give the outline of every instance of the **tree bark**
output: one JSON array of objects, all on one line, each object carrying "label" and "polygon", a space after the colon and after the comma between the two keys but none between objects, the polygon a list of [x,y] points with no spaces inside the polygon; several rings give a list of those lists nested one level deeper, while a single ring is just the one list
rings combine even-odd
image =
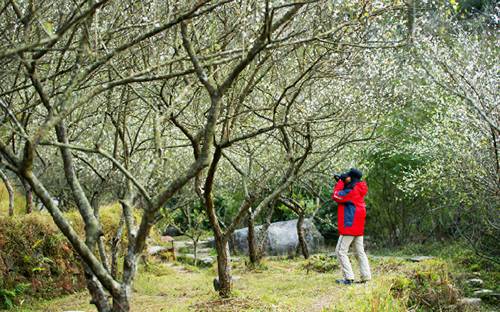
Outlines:
[{"label": "tree bark", "polygon": [[31,187],[27,182],[23,180],[22,182],[25,189],[26,210],[26,214],[29,214],[33,212],[33,206],[34,208],[33,199],[33,193]]},{"label": "tree bark", "polygon": [[117,279],[118,261],[118,254],[120,247],[121,240],[125,221],[125,217],[122,213],[119,223],[118,228],[116,234],[112,240],[111,247],[111,257],[110,272],[113,278]]},{"label": "tree bark", "polygon": [[258,255],[256,238],[254,216],[252,212],[250,212],[249,211],[247,224],[248,228],[248,234],[247,238],[248,242],[248,247],[250,262],[251,265],[254,266],[258,265],[260,262],[260,258]]},{"label": "tree bark", "polygon": [[229,244],[227,239],[219,237],[218,239],[216,236],[217,263],[218,269],[219,286],[220,284],[219,295],[223,298],[228,298],[231,294],[232,287],[231,278],[231,270],[230,259]]},{"label": "tree bark", "polygon": [[87,288],[91,296],[91,304],[95,305],[99,312],[110,312],[110,307],[109,303],[108,298],[101,284],[97,279],[90,268],[86,264],[83,260],[82,262],[84,269],[84,273],[87,283]]},{"label": "tree bark", "polygon": [[194,260],[194,264],[196,267],[198,258],[197,256],[197,253],[198,239],[193,239],[193,244]]},{"label": "tree bark", "polygon": [[[91,252],[96,246],[99,239],[102,234],[102,230],[101,225],[98,219],[94,214],[94,210],[85,193],[81,185],[75,169],[74,161],[70,149],[64,146],[59,146],[63,162],[63,167],[66,179],[72,191],[72,194],[85,225],[85,243]],[[92,297],[92,301],[100,311],[109,311],[107,297],[101,282],[97,280],[93,271],[89,269],[84,273],[87,280],[87,286]],[[56,126],[56,133],[58,141],[64,144],[68,144],[67,128],[61,120]],[[107,267],[100,261],[101,268],[109,274]]]},{"label": "tree bark", "polygon": [[119,296],[113,297],[113,306],[111,312],[126,312],[130,311],[130,304],[129,300],[130,296],[130,287],[128,286],[123,286]]},{"label": "tree bark", "polygon": [[259,262],[264,256],[265,248],[266,241],[268,240],[268,230],[271,224],[273,213],[274,215],[274,203],[270,203],[269,206],[269,211],[267,217],[266,215],[266,220],[262,227],[262,230],[258,232],[257,239],[257,257],[259,258]]},{"label": "tree bark", "polygon": [[307,243],[305,239],[303,226],[304,220],[304,213],[299,213],[298,215],[297,228],[297,232],[299,244],[302,253],[305,259],[308,259],[310,255],[309,254]]},{"label": "tree bark", "polygon": [[14,214],[14,191],[6,174],[1,170],[0,171],[0,176],[5,185],[6,188],[8,193],[9,199],[9,205],[8,214],[9,216],[13,216]]}]

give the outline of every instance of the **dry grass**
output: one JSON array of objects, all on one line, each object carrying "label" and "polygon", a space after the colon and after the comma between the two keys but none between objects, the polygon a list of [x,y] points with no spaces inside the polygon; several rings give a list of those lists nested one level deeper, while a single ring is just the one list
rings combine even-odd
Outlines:
[{"label": "dry grass", "polygon": [[[270,260],[265,263],[268,269],[258,273],[245,269],[242,263],[236,263],[232,274],[239,276],[234,285],[234,298],[221,300],[211,287],[215,273],[213,269],[182,272],[166,265],[160,264],[148,272],[140,272],[134,285],[134,294],[132,308],[133,312],[158,311],[405,311],[404,307],[390,295],[391,281],[391,274],[377,274],[375,280],[367,284],[348,286],[335,285],[335,279],[339,277],[340,272],[330,273],[305,272],[302,268],[303,260]],[[26,306],[18,311],[45,311],[49,312],[70,310],[87,311],[95,311],[94,307],[88,304],[89,298],[86,293],[79,293],[74,295]],[[375,272],[382,273],[379,269],[375,268]]]},{"label": "dry grass", "polygon": [[[14,215],[24,215],[26,207],[25,195],[21,193],[14,189]],[[0,182],[0,216],[8,216],[9,199],[7,190],[3,182]]]}]

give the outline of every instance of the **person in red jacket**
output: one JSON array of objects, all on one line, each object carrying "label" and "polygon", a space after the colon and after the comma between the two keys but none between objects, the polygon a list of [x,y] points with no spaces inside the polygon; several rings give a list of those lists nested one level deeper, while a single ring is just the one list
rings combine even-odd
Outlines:
[{"label": "person in red jacket", "polygon": [[365,282],[371,280],[371,275],[370,268],[363,244],[364,229],[366,214],[366,206],[364,198],[369,190],[365,181],[361,181],[362,176],[362,172],[356,168],[352,168],[346,173],[335,177],[337,181],[332,193],[331,198],[338,203],[338,223],[339,239],[336,248],[336,254],[340,264],[344,278],[335,282],[347,285],[354,283],[354,275],[348,255],[349,247],[354,243],[354,251],[360,267],[361,282]]}]

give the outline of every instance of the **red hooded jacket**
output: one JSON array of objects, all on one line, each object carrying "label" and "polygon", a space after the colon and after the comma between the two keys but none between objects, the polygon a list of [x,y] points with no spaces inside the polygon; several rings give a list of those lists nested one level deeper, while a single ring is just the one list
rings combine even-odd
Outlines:
[{"label": "red hooded jacket", "polygon": [[364,229],[366,214],[366,205],[364,199],[368,191],[367,183],[363,181],[357,182],[352,189],[344,189],[344,182],[340,179],[335,186],[332,193],[331,198],[338,203],[338,230],[340,235],[359,236],[364,236]]}]

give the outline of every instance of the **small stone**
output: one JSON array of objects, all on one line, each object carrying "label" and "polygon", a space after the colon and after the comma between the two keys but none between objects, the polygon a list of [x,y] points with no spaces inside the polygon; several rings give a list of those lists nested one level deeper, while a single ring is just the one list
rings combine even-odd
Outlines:
[{"label": "small stone", "polygon": [[218,277],[217,277],[213,279],[213,286],[215,291],[219,291],[220,289],[220,283]]},{"label": "small stone", "polygon": [[211,242],[207,240],[203,241],[199,241],[198,243],[198,247],[201,248],[211,248],[209,249],[213,248],[211,246]]},{"label": "small stone", "polygon": [[214,258],[209,256],[205,257],[200,259],[201,264],[202,262],[203,264],[208,266],[213,264],[214,262]]},{"label": "small stone", "polygon": [[481,303],[481,299],[479,298],[461,298],[460,300],[459,298],[458,304],[461,306],[479,306]]},{"label": "small stone", "polygon": [[487,297],[493,294],[494,292],[492,290],[486,289],[481,289],[473,292],[474,297],[479,298]]},{"label": "small stone", "polygon": [[435,257],[427,256],[416,256],[408,259],[410,260],[408,261],[415,262],[421,262],[427,260],[432,259]]},{"label": "small stone", "polygon": [[484,283],[483,280],[482,280],[478,278],[474,278],[466,281],[467,284],[471,287],[482,287]]},{"label": "small stone", "polygon": [[149,255],[154,255],[167,249],[169,248],[162,246],[152,246],[148,248],[147,251]]},{"label": "small stone", "polygon": [[474,296],[482,299],[482,300],[491,304],[496,304],[497,306],[500,302],[500,293],[492,291],[493,290],[484,289],[480,289],[482,290],[478,290],[473,293]]}]

